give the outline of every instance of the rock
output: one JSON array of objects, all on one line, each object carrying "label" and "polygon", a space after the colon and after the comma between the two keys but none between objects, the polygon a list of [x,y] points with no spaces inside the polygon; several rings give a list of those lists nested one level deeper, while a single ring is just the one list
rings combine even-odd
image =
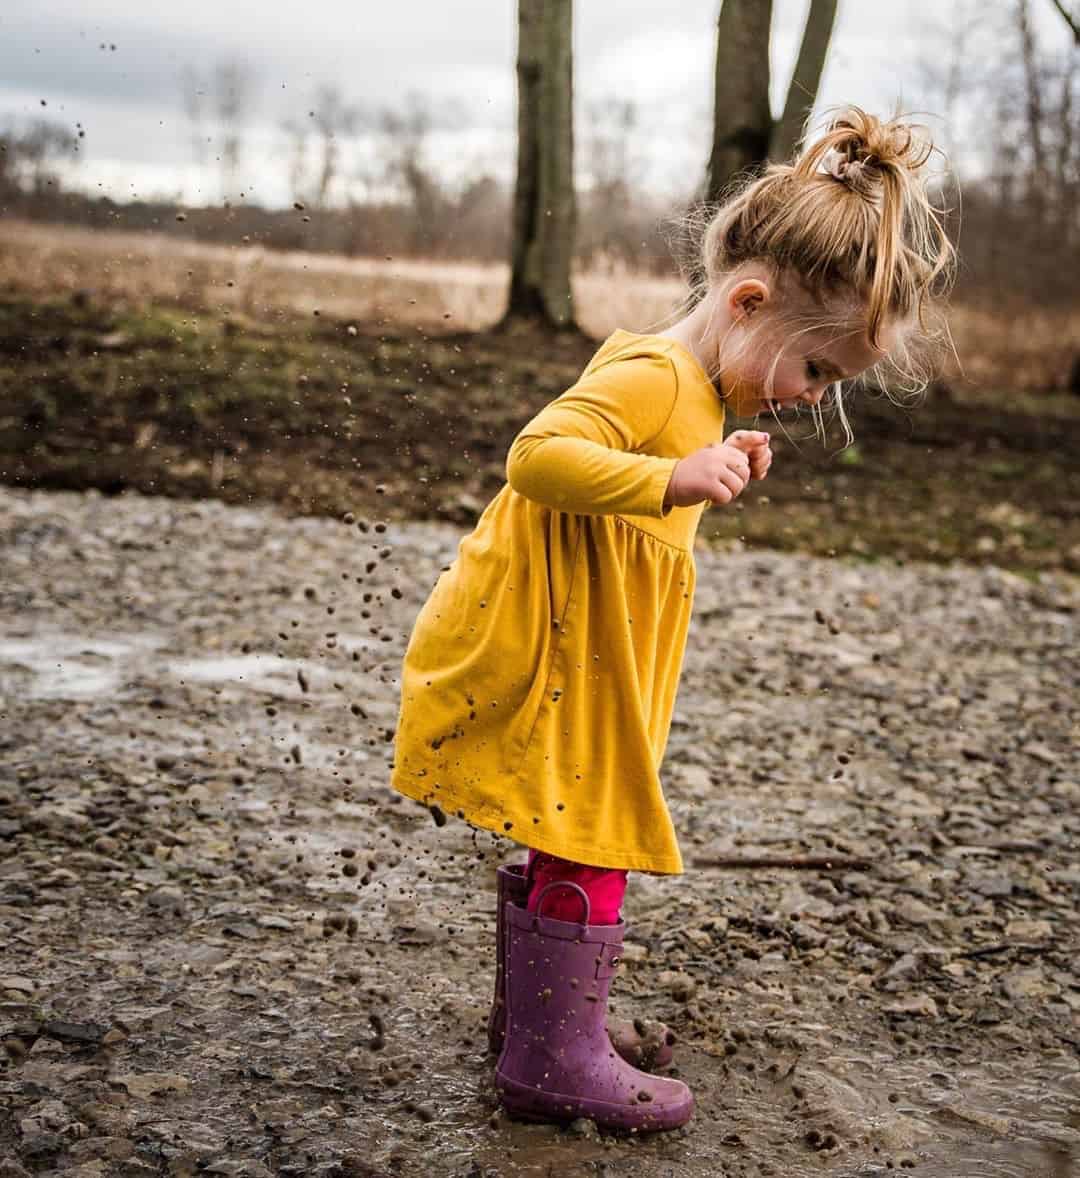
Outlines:
[{"label": "rock", "polygon": [[897,1002],[884,1008],[884,1012],[891,1015],[902,1017],[914,1016],[935,1018],[939,1015],[937,1004],[933,998],[925,994],[912,994],[901,999]]},{"label": "rock", "polygon": [[293,923],[285,917],[273,914],[260,916],[257,920],[257,925],[262,928],[266,928],[285,931],[291,931],[294,927]]},{"label": "rock", "polygon": [[223,926],[221,931],[225,935],[251,941],[255,941],[264,939],[262,931],[257,925],[246,921],[240,921]]},{"label": "rock", "polygon": [[1041,742],[1029,742],[1021,748],[1023,753],[1046,764],[1051,766],[1059,764],[1061,759],[1059,754]]},{"label": "rock", "polygon": [[1001,987],[1006,996],[1013,1001],[1059,994],[1060,990],[1058,986],[1048,980],[1040,968],[1014,970],[1001,978]]},{"label": "rock", "polygon": [[155,889],[145,895],[145,903],[148,908],[157,913],[174,917],[182,917],[185,909],[183,894],[175,887],[168,886]]},{"label": "rock", "polygon": [[75,872],[65,868],[57,867],[40,879],[39,884],[41,888],[54,888],[69,887],[79,883],[79,877]]},{"label": "rock", "polygon": [[1053,934],[1053,927],[1050,921],[1039,919],[1027,919],[1021,918],[1008,921],[1005,927],[1005,933],[1007,937],[1026,942],[1037,942],[1050,939]]},{"label": "rock", "polygon": [[228,1178],[274,1178],[273,1172],[261,1163],[253,1160],[239,1159],[219,1159],[206,1167],[201,1172],[209,1174],[230,1176]]},{"label": "rock", "polygon": [[826,944],[828,939],[826,935],[800,922],[792,928],[791,937],[793,944],[799,949],[805,951],[820,948]]},{"label": "rock", "polygon": [[113,1082],[122,1084],[132,1096],[145,1099],[156,1094],[165,1093],[189,1094],[192,1082],[189,1078],[176,1073],[164,1072],[147,1072],[139,1074],[120,1074],[113,1077]]},{"label": "rock", "polygon": [[125,1137],[88,1137],[84,1140],[75,1142],[69,1151],[76,1162],[86,1162],[94,1158],[106,1158],[115,1162],[125,1162],[135,1151],[134,1141],[130,1141]]},{"label": "rock", "polygon": [[86,1045],[99,1043],[107,1030],[105,1026],[91,1023],[79,1024],[56,1020],[43,1023],[40,1032],[45,1037],[68,1043]]},{"label": "rock", "polygon": [[72,834],[84,831],[89,825],[90,821],[87,815],[74,807],[55,804],[48,804],[37,807],[31,815],[34,828],[52,835]]},{"label": "rock", "polygon": [[891,986],[887,984],[885,988],[898,988],[899,984],[907,984],[922,972],[922,958],[918,953],[910,952],[902,955],[887,969],[883,976],[883,982],[896,984]]},{"label": "rock", "polygon": [[697,990],[697,983],[692,977],[680,971],[664,970],[660,974],[657,980],[660,985],[668,990],[674,1000],[681,1003],[688,1002],[695,994]]},{"label": "rock", "polygon": [[959,1104],[943,1105],[938,1115],[946,1119],[951,1119],[980,1127],[1002,1137],[1011,1137],[1016,1126],[1010,1119],[982,1110]]},{"label": "rock", "polygon": [[42,1132],[33,1134],[24,1138],[19,1148],[19,1153],[23,1158],[34,1159],[42,1159],[47,1156],[60,1153],[66,1149],[67,1141],[62,1135],[52,1132]]},{"label": "rock", "polygon": [[31,995],[35,992],[36,986],[32,979],[19,975],[1,975],[0,980],[0,990],[12,991],[19,995]]},{"label": "rock", "polygon": [[970,875],[967,880],[967,886],[973,891],[987,898],[1004,898],[1012,895],[1014,888],[1013,880],[1008,876],[1001,874]]},{"label": "rock", "polygon": [[930,907],[913,896],[903,895],[897,899],[891,907],[896,916],[908,924],[917,925],[925,925],[942,918],[944,914]]}]

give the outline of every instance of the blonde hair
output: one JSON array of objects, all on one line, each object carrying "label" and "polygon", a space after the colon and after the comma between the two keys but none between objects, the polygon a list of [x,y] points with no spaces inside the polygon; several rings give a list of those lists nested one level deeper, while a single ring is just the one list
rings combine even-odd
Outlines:
[{"label": "blonde hair", "polygon": [[[918,321],[921,339],[900,338],[896,352],[870,371],[882,383],[880,368],[888,363],[902,379],[901,386],[909,394],[923,391],[933,371],[933,342],[947,333],[941,316],[939,330],[929,322],[933,311],[941,310],[955,271],[955,252],[944,227],[945,210],[934,205],[927,190],[926,164],[936,150],[925,128],[897,116],[885,122],[855,106],[832,109],[825,131],[789,163],[769,163],[761,175],[737,180],[720,205],[699,218],[696,237],[700,243],[691,298],[694,303],[743,263],[760,262],[772,269],[781,287],[791,277],[821,306],[822,315],[785,316],[788,325],[808,330],[836,324],[827,309],[829,297],[854,298],[864,315],[870,344],[879,348],[883,326],[889,320]],[[852,440],[838,387],[833,396],[848,438]]]}]

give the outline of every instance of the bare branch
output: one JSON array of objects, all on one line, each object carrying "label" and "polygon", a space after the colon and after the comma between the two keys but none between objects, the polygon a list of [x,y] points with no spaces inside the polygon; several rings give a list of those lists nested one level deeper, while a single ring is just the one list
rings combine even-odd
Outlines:
[{"label": "bare branch", "polygon": [[1076,44],[1080,46],[1080,20],[1072,16],[1066,8],[1061,0],[1051,0],[1073,33]]}]

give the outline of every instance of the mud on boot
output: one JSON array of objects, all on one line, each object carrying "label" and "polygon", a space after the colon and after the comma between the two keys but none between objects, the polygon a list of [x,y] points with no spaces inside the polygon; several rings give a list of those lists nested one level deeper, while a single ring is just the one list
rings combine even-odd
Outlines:
[{"label": "mud on boot", "polygon": [[[615,1052],[606,1025],[607,997],[622,949],[624,924],[598,926],[589,924],[589,900],[583,889],[572,883],[558,882],[543,888],[534,913],[511,904],[506,907],[505,979],[506,1025],[494,1081],[502,1104],[512,1117],[567,1123],[584,1116],[601,1127],[642,1132],[676,1128],[690,1120],[694,1106],[693,1096],[682,1081],[654,1076],[636,1069]],[[544,897],[558,887],[574,889],[583,903],[583,923],[579,924],[542,916]]]},{"label": "mud on boot", "polygon": [[[525,864],[499,866],[497,873],[496,928],[496,962],[494,995],[488,1022],[489,1051],[496,1055],[502,1050],[505,1023],[505,1002],[503,990],[506,926],[504,910],[508,902],[524,909],[530,888]],[[607,1021],[608,1034],[617,1053],[630,1064],[645,1071],[660,1071],[672,1063],[676,1036],[664,1023],[657,1020],[621,1019],[608,1016]]]}]

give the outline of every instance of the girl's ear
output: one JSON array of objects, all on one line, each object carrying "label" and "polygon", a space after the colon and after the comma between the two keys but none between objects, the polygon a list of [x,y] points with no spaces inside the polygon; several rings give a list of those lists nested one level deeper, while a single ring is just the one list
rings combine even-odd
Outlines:
[{"label": "girl's ear", "polygon": [[728,293],[728,306],[732,319],[738,321],[750,318],[767,303],[770,297],[769,287],[758,278],[745,278],[736,283]]}]

